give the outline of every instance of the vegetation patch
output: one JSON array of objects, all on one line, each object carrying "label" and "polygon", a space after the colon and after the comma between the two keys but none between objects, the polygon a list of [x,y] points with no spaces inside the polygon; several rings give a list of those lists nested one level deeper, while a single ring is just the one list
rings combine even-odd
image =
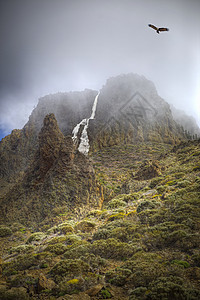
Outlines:
[{"label": "vegetation patch", "polygon": [[47,236],[42,232],[36,232],[32,234],[31,234],[27,241],[27,243],[29,243],[37,241],[37,242],[42,240]]},{"label": "vegetation patch", "polygon": [[0,227],[0,237],[6,237],[12,235],[12,231],[9,227],[2,225]]}]

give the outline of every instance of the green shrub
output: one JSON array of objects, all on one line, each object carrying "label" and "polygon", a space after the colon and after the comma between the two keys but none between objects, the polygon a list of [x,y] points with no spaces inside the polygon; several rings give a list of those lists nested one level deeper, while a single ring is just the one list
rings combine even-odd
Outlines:
[{"label": "green shrub", "polygon": [[193,171],[200,171],[200,165],[196,165],[198,166],[193,167]]},{"label": "green shrub", "polygon": [[30,234],[32,235],[28,238],[27,243],[30,243],[34,241],[38,241],[42,240],[47,236],[42,232],[35,232],[37,233]]},{"label": "green shrub", "polygon": [[12,247],[9,251],[9,253],[25,253],[30,252],[34,250],[34,246],[32,245],[18,245],[20,246]]},{"label": "green shrub", "polygon": [[101,228],[99,229],[98,230],[98,231],[94,233],[93,238],[95,240],[106,239],[110,237],[111,233],[111,231],[106,228]]},{"label": "green shrub", "polygon": [[149,186],[151,188],[153,188],[159,184],[163,179],[163,177],[155,177],[157,178],[153,178],[150,183]]},{"label": "green shrub", "polygon": [[114,270],[109,271],[105,274],[105,278],[108,283],[118,286],[124,286],[128,280],[128,279],[132,273],[131,270],[123,268],[117,268]]},{"label": "green shrub", "polygon": [[39,261],[37,255],[30,253],[31,254],[26,254],[18,256],[17,258],[10,262],[7,262],[2,265],[3,273],[3,274],[8,276],[13,274],[17,271],[20,271],[28,269],[33,266],[35,266],[39,265]]},{"label": "green shrub", "polygon": [[174,173],[174,177],[177,179],[179,179],[185,176],[185,173],[183,172],[176,172],[178,173]]},{"label": "green shrub", "polygon": [[38,279],[31,276],[32,275],[28,275],[22,274],[20,272],[20,274],[12,276],[9,281],[10,288],[11,287],[27,286],[30,287],[37,284]]},{"label": "green shrub", "polygon": [[28,294],[26,293],[26,289],[22,287],[16,288],[17,287],[12,287],[12,288],[8,290],[4,289],[0,289],[0,299],[3,300],[28,300],[29,298]]},{"label": "green shrub", "polygon": [[75,234],[69,234],[71,235],[67,235],[66,238],[65,242],[67,245],[71,245],[79,241],[81,241],[81,237]]},{"label": "green shrub", "polygon": [[137,209],[137,213],[139,213],[144,210],[149,209],[154,209],[160,206],[160,202],[159,202],[155,200],[144,200],[138,205]]},{"label": "green shrub", "polygon": [[83,256],[87,255],[90,250],[90,243],[89,243],[85,241],[81,241],[81,243],[79,242],[77,242],[72,245],[68,246],[69,248],[65,251],[64,256],[66,258],[73,259],[77,259]]},{"label": "green shrub", "polygon": [[123,219],[125,217],[125,213],[120,213],[122,212],[114,214],[113,214],[108,217],[108,221],[112,221],[120,219]]},{"label": "green shrub", "polygon": [[74,232],[74,228],[68,223],[61,223],[63,224],[59,224],[57,227],[58,231],[61,231],[59,232],[65,234],[69,233],[73,233]]},{"label": "green shrub", "polygon": [[156,190],[159,192],[157,193],[161,193],[161,194],[165,192],[167,189],[167,187],[162,185],[158,186],[157,185]]},{"label": "green shrub", "polygon": [[200,295],[200,291],[195,289],[190,290],[186,287],[184,287],[183,281],[181,278],[173,276],[169,276],[171,277],[161,277],[153,281],[149,286],[150,293],[148,294],[149,299],[156,300],[158,299],[163,300],[169,299],[178,300],[183,299],[192,300],[199,299]]},{"label": "green shrub", "polygon": [[97,232],[94,233],[93,238],[95,240],[106,239],[110,238],[114,238],[124,242],[134,241],[138,239],[137,227],[132,221],[132,219],[130,220],[119,219],[112,222],[107,223],[99,228]]},{"label": "green shrub", "polygon": [[97,272],[97,270],[101,270],[100,269],[105,267],[107,264],[106,259],[103,258],[98,255],[94,255],[93,253],[88,253],[84,255],[79,258],[86,262],[90,265],[91,269],[93,272]]},{"label": "green shrub", "polygon": [[104,299],[108,299],[112,298],[112,295],[111,294],[107,289],[103,288],[100,292],[101,297]]},{"label": "green shrub", "polygon": [[191,182],[187,180],[182,180],[184,181],[179,181],[177,184],[178,187],[183,188],[188,186],[192,183]]},{"label": "green shrub", "polygon": [[50,244],[51,244],[51,245],[59,243],[64,243],[66,240],[66,236],[57,236],[52,238],[45,243]]},{"label": "green shrub", "polygon": [[55,265],[54,266],[51,270],[50,273],[55,276],[55,280],[60,283],[63,279],[63,277],[69,277],[72,279],[78,276],[88,272],[90,271],[90,266],[85,262],[80,259],[65,259],[67,260],[62,260]]},{"label": "green shrub", "polygon": [[120,259],[124,259],[133,255],[136,251],[136,249],[134,245],[122,242],[113,238],[110,238],[106,240],[100,240],[94,241],[91,247],[90,251],[96,255],[99,255],[104,258]]},{"label": "green shrub", "polygon": [[190,264],[186,261],[178,260],[174,260],[170,262],[173,264],[176,264],[184,267],[185,268],[189,268],[190,266]]},{"label": "green shrub", "polygon": [[168,182],[164,185],[168,186],[172,186],[177,184],[177,180],[173,179],[175,180],[166,181]]},{"label": "green shrub", "polygon": [[90,232],[94,230],[96,226],[96,223],[93,222],[88,220],[83,220],[81,221],[75,225],[75,229],[78,230],[82,231],[83,232]]},{"label": "green shrub", "polygon": [[101,216],[102,212],[101,210],[94,210],[90,211],[87,215],[87,217],[88,217],[92,216],[97,217]]},{"label": "green shrub", "polygon": [[146,287],[139,287],[135,288],[136,289],[130,291],[130,295],[129,300],[138,300],[138,299],[142,300],[146,300],[147,298],[147,296],[149,292]]},{"label": "green shrub", "polygon": [[65,280],[60,283],[58,289],[59,287],[59,295],[71,294],[75,294],[78,293],[83,290],[83,279],[79,278],[75,278],[70,280]]},{"label": "green shrub", "polygon": [[56,254],[59,255],[63,254],[67,249],[67,246],[61,243],[57,243],[57,244],[48,245],[44,250],[44,251],[48,251]]},{"label": "green shrub", "polygon": [[119,199],[113,199],[109,201],[107,205],[108,210],[109,209],[113,209],[121,207],[124,207],[128,204],[124,201]]},{"label": "green shrub", "polygon": [[0,227],[0,237],[4,237],[12,235],[12,231],[9,227],[2,225]]}]

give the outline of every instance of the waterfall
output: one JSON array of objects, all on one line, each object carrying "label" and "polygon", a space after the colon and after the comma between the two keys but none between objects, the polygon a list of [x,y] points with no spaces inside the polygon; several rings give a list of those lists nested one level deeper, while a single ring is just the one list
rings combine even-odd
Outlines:
[{"label": "waterfall", "polygon": [[88,136],[87,131],[89,124],[89,120],[95,118],[96,108],[98,100],[98,99],[100,92],[96,95],[93,105],[92,110],[92,112],[90,118],[86,119],[84,119],[79,123],[75,126],[72,132],[72,138],[74,143],[76,143],[78,138],[78,133],[81,125],[85,126],[84,127],[80,138],[80,143],[78,149],[79,151],[85,155],[88,155],[90,145],[89,144],[89,140]]}]

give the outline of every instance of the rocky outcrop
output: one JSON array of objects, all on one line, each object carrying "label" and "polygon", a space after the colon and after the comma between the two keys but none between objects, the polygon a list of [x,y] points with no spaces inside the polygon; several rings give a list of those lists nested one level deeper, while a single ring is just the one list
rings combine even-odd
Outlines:
[{"label": "rocky outcrop", "polygon": [[[85,119],[91,117],[93,103],[98,91],[86,90],[81,92],[60,93],[46,96],[40,99],[38,105],[33,111],[27,123],[22,130],[15,130],[0,142],[0,214],[4,220],[25,220],[38,222],[52,216],[55,208],[59,208],[61,212],[76,211],[78,215],[92,208],[97,208],[101,206],[103,199],[103,193],[101,187],[96,181],[92,163],[89,159],[78,151],[72,140],[72,132],[75,126]],[[143,142],[165,143],[175,145],[188,138],[183,128],[174,121],[169,104],[164,101],[157,93],[156,89],[152,82],[141,76],[134,74],[129,74],[110,78],[100,91],[97,104],[95,118],[89,120],[88,134],[90,143],[90,153],[108,146],[130,144],[136,144]],[[80,126],[78,134],[79,141],[84,126]]]},{"label": "rocky outcrop", "polygon": [[60,129],[65,136],[73,134],[71,133],[76,124],[86,117],[90,117],[94,99],[98,91],[86,90],[79,92],[59,93],[52,95],[48,95],[42,98],[40,98],[37,106],[30,115],[29,120],[22,130],[15,130],[0,142],[0,180],[2,179],[6,181],[6,185],[10,181],[15,182],[24,172],[31,163],[38,148],[38,136],[43,124],[44,119],[47,114],[54,113]]},{"label": "rocky outcrop", "polygon": [[56,120],[54,114],[50,114],[45,117],[43,126],[39,134],[39,145],[34,157],[33,161],[25,173],[22,180],[15,185],[1,200],[0,208],[2,220],[7,221],[17,220],[24,223],[31,222],[40,222],[52,217],[54,214],[54,210],[60,210],[63,214],[72,213],[76,211],[79,215],[92,209],[101,207],[103,199],[103,193],[101,187],[97,183],[92,165],[89,159],[75,149],[71,137],[65,137],[59,128]]},{"label": "rocky outcrop", "polygon": [[180,126],[175,122],[172,116],[169,104],[162,99],[157,93],[156,89],[152,82],[143,77],[136,74],[130,74],[126,75],[122,75],[109,79],[106,84],[101,90],[96,111],[96,118],[90,122],[90,138],[93,149],[97,149],[106,146],[122,143],[136,143],[146,141],[165,142],[163,143],[175,144],[185,138],[184,133]]}]

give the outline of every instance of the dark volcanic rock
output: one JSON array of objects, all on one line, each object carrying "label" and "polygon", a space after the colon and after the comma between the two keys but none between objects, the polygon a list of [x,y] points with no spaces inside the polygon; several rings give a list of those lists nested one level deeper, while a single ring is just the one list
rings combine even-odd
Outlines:
[{"label": "dark volcanic rock", "polygon": [[23,180],[15,185],[2,199],[0,206],[2,220],[7,221],[17,220],[25,223],[29,221],[34,222],[40,222],[53,216],[54,210],[59,208],[64,213],[76,211],[80,214],[88,211],[93,208],[100,208],[102,204],[103,198],[102,190],[96,180],[92,165],[88,158],[74,149],[71,137],[65,137],[60,130],[56,120],[54,114],[50,114],[45,117],[43,126],[39,135],[39,146],[32,163],[25,173]]}]

